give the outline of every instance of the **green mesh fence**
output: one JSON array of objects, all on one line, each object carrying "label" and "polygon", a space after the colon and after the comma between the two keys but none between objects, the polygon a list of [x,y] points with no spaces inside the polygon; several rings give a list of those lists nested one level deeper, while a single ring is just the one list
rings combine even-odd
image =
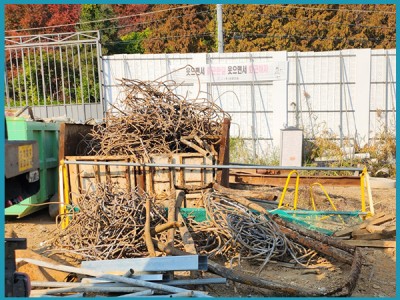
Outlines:
[{"label": "green mesh fence", "polygon": [[[353,211],[349,212],[345,211],[319,211],[291,210],[292,211],[276,209],[268,211],[272,214],[276,214],[286,221],[294,223],[310,230],[314,230],[327,235],[331,235],[336,231],[349,226],[358,224],[362,222],[359,211]],[[186,218],[190,217],[191,218],[198,222],[202,222],[207,220],[207,215],[204,208],[181,208],[180,210],[183,217]]]},{"label": "green mesh fence", "polygon": [[[310,230],[313,230],[327,235],[331,235],[336,231],[346,227],[358,224],[363,221],[359,211],[319,211],[297,210],[286,210],[277,209],[268,211],[272,214],[276,214],[286,221],[294,223]],[[184,218],[191,218],[198,222],[203,222],[207,220],[207,214],[205,208],[181,208],[180,211]],[[78,207],[73,207],[75,212],[79,211]],[[72,212],[72,207],[69,207],[69,211]]]}]

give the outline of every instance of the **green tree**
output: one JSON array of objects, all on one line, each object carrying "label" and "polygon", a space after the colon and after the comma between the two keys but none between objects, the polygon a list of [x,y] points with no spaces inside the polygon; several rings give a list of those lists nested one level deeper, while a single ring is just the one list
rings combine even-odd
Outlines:
[{"label": "green tree", "polygon": [[80,23],[77,28],[78,31],[83,31],[100,30],[100,38],[101,42],[104,46],[102,48],[103,54],[114,54],[115,46],[114,42],[119,41],[118,35],[117,22],[112,19],[115,15],[112,9],[111,5],[103,4],[82,4],[81,7],[80,19]]},{"label": "green tree", "polygon": [[145,50],[143,46],[143,41],[150,36],[151,33],[150,28],[146,28],[146,29],[140,32],[132,32],[121,37],[122,42],[123,40],[124,49],[123,47],[123,52],[129,54],[133,54],[137,53],[142,54],[146,51]]}]

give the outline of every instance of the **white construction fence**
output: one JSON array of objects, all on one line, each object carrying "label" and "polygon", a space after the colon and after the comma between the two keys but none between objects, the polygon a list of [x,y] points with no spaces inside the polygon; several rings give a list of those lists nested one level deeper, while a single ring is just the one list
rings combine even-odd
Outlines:
[{"label": "white construction fence", "polygon": [[266,155],[280,148],[281,130],[290,127],[302,128],[305,136],[312,139],[326,130],[341,143],[345,140],[350,140],[362,146],[374,138],[376,134],[385,129],[395,131],[396,121],[396,49],[384,50],[360,49],[325,52],[285,52],[209,53],[194,54],[116,55],[103,57],[103,82],[105,103],[116,103],[122,95],[118,80],[123,78],[145,80],[174,80],[181,84],[176,92],[189,98],[195,98],[201,92],[200,97],[211,99],[232,116],[231,137],[239,137],[245,139],[255,155]]}]

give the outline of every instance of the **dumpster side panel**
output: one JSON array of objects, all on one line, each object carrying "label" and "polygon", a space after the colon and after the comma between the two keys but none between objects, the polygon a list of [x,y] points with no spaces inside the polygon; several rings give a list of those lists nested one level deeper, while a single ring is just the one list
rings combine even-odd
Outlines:
[{"label": "dumpster side panel", "polygon": [[7,124],[8,140],[33,140],[37,141],[39,150],[40,180],[40,189],[37,194],[26,199],[19,204],[13,205],[5,210],[5,215],[15,215],[19,217],[22,217],[40,209],[45,207],[41,206],[26,206],[30,204],[38,204],[46,202],[51,196],[57,192],[58,184],[58,149],[59,123],[47,123],[31,121],[27,121],[23,118],[6,118]]}]

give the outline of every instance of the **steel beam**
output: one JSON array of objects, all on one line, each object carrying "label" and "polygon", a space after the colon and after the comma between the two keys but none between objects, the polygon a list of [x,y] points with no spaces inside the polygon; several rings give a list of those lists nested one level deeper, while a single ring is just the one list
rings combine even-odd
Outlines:
[{"label": "steel beam", "polygon": [[162,257],[140,258],[109,260],[87,261],[83,261],[81,265],[83,268],[100,272],[125,272],[130,269],[132,269],[136,272],[154,272],[177,271],[207,270],[208,266],[208,261],[207,256],[199,255],[188,255],[186,256],[166,256]]}]

